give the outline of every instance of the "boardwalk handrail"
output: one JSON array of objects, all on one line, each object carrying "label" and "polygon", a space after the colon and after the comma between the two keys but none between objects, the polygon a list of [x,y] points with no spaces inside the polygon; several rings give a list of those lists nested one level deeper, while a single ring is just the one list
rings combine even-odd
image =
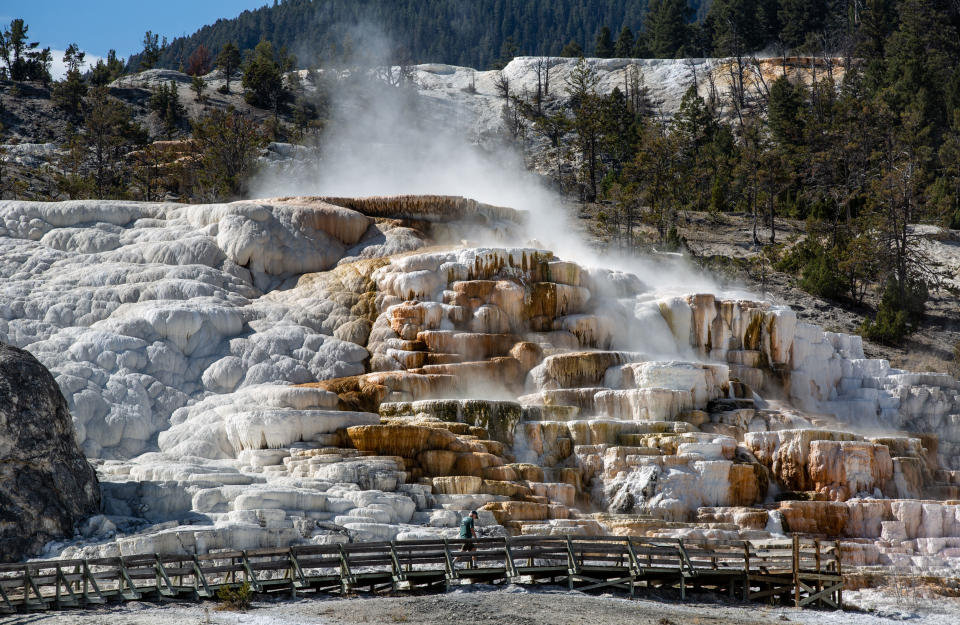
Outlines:
[{"label": "boardwalk handrail", "polygon": [[144,597],[211,598],[222,588],[236,588],[246,583],[256,593],[317,591],[344,595],[368,587],[372,593],[379,590],[436,589],[466,583],[567,583],[572,590],[619,589],[633,597],[637,588],[676,588],[684,599],[688,585],[722,591],[747,600],[781,600],[799,606],[841,607],[843,582],[839,542],[798,538],[759,541],[678,539],[674,537],[566,536],[522,536],[473,539],[471,551],[464,551],[467,540],[442,538],[404,541],[302,545],[274,549],[232,550],[203,554],[150,554],[88,559],[42,560],[0,565],[0,613],[98,605],[110,600],[132,600]]}]

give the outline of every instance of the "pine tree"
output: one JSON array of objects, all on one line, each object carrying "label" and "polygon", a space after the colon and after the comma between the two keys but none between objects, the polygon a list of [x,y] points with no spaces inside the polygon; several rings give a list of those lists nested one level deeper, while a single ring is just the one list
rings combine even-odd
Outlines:
[{"label": "pine tree", "polygon": [[583,51],[580,45],[574,40],[570,40],[562,49],[560,53],[561,57],[573,58],[582,57],[583,55]]},{"label": "pine tree", "polygon": [[757,18],[759,9],[758,0],[715,0],[711,6],[709,15],[714,27],[714,46],[717,53],[729,56],[741,56],[763,46],[763,36],[762,25]]},{"label": "pine tree", "polygon": [[92,172],[92,189],[96,198],[120,197],[124,194],[123,180],[125,163],[124,154],[129,145],[138,141],[143,141],[142,131],[130,122],[132,114],[128,107],[110,96],[104,88],[93,89],[87,102],[84,113],[84,131],[83,139],[90,155]]},{"label": "pine tree", "polygon": [[676,58],[682,55],[688,40],[688,29],[687,22],[692,14],[685,0],[651,0],[646,20],[647,43],[653,55],[659,58]]},{"label": "pine tree", "polygon": [[576,137],[576,145],[581,154],[586,182],[585,199],[592,201],[597,197],[597,173],[599,162],[600,143],[602,136],[602,116],[601,99],[596,90],[599,80],[596,71],[582,56],[567,79],[567,89],[574,114],[572,126]]},{"label": "pine tree", "polygon": [[226,42],[220,52],[216,61],[217,66],[223,73],[226,80],[225,93],[230,93],[230,83],[233,73],[239,68],[241,60],[239,51],[233,42]]},{"label": "pine tree", "polygon": [[795,86],[786,78],[781,76],[771,84],[768,106],[768,123],[772,136],[777,143],[784,146],[794,146],[801,142],[804,130],[803,125],[803,98],[799,87]]},{"label": "pine tree", "polygon": [[139,67],[141,71],[151,69],[155,67],[159,61],[162,53],[167,46],[167,41],[165,36],[161,44],[159,41],[159,36],[148,30],[145,34],[143,42],[144,47],[141,53]]},{"label": "pine tree", "polygon": [[864,59],[864,65],[863,74],[866,87],[872,92],[879,90],[885,81],[885,69],[884,50],[887,39],[896,27],[895,0],[866,0],[864,8],[860,13],[860,23],[858,31],[858,43],[856,51],[857,55]]},{"label": "pine tree", "polygon": [[226,199],[239,197],[244,191],[246,182],[253,169],[258,150],[266,144],[266,137],[260,127],[253,120],[231,108],[226,111],[217,109],[193,123],[193,138],[201,165],[198,169],[198,180],[201,196],[210,199]]},{"label": "pine tree", "polygon": [[245,95],[247,102],[253,105],[274,111],[275,119],[290,96],[289,92],[284,85],[283,76],[283,68],[287,59],[276,54],[272,45],[269,41],[261,41],[256,47],[244,70],[242,84],[247,91]]},{"label": "pine tree", "polygon": [[50,79],[49,69],[52,59],[50,48],[38,49],[39,43],[28,41],[29,26],[21,19],[13,19],[7,29],[0,33],[0,54],[5,66],[4,74],[11,80],[16,81],[39,80],[46,82]]},{"label": "pine tree", "polygon": [[90,81],[92,85],[97,87],[106,85],[117,78],[123,73],[124,67],[123,62],[117,59],[115,50],[111,49],[108,53],[106,61],[99,59],[92,69],[91,74]]},{"label": "pine tree", "polygon": [[603,26],[596,38],[595,43],[595,54],[597,58],[612,58],[614,51],[614,46],[610,29],[606,26]]},{"label": "pine tree", "polygon": [[80,105],[87,92],[87,88],[80,71],[84,61],[85,53],[79,50],[78,45],[74,43],[69,45],[62,59],[67,69],[64,80],[54,85],[52,96],[57,105],[73,115],[78,115],[80,111]]},{"label": "pine tree", "polygon": [[618,58],[632,58],[634,51],[635,39],[633,33],[629,27],[625,25],[618,36],[614,49],[614,55]]},{"label": "pine tree", "polygon": [[824,28],[827,17],[828,9],[826,0],[780,0],[780,6],[777,16],[780,23],[780,31],[781,39],[788,48],[796,48],[804,44],[808,35]]},{"label": "pine tree", "polygon": [[898,29],[888,38],[886,45],[886,81],[889,86],[883,96],[894,111],[915,110],[920,117],[919,127],[931,130],[934,138],[947,125],[946,96],[945,91],[958,60],[958,45],[960,34],[951,22],[942,2],[938,0],[903,0],[898,7],[900,22]]},{"label": "pine tree", "polygon": [[734,92],[733,101],[741,126],[744,122],[742,112],[746,103],[746,89],[745,78],[748,54],[755,49],[761,39],[760,32],[760,25],[757,19],[757,0],[717,0],[712,4],[708,18],[714,26],[714,51],[722,55],[734,57],[732,88]]},{"label": "pine tree", "polygon": [[199,102],[204,102],[205,100],[203,93],[206,87],[206,81],[200,76],[193,76],[191,83],[191,89],[195,94],[195,99]]},{"label": "pine tree", "polygon": [[172,135],[185,115],[185,110],[180,102],[177,88],[175,83],[171,81],[169,84],[161,83],[153,90],[148,103],[151,110],[155,112],[164,125],[164,129],[168,137]]}]

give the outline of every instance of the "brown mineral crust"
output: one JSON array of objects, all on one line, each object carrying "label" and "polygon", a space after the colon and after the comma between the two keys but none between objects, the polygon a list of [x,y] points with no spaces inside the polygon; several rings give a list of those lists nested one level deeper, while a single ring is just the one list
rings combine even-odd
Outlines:
[{"label": "brown mineral crust", "polygon": [[784,531],[807,534],[817,534],[832,537],[843,537],[849,515],[848,508],[844,503],[828,501],[785,501],[780,504],[778,510],[784,518]]}]

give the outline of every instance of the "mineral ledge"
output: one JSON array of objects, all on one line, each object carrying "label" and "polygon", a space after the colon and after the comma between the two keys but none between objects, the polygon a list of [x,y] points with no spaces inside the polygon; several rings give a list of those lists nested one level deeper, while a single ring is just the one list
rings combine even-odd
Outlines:
[{"label": "mineral ledge", "polygon": [[540,248],[514,247],[511,237],[526,221],[524,212],[441,195],[377,198],[281,198],[208,205],[78,201],[56,203],[0,202],[0,340],[30,351],[51,370],[69,406],[79,446],[98,470],[103,514],[89,519],[71,541],[48,544],[46,554],[68,557],[275,547],[307,543],[454,536],[461,514],[478,508],[484,534],[601,534],[718,538],[757,538],[788,531],[842,539],[849,564],[906,566],[954,573],[960,566],[960,388],[949,375],[901,371],[864,356],[860,339],[799,322],[790,308],[707,293],[673,296],[646,286],[644,276],[576,264]]}]

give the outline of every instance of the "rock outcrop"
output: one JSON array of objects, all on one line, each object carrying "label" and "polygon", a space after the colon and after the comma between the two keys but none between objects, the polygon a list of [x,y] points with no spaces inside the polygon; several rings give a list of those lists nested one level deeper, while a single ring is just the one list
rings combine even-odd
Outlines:
[{"label": "rock outcrop", "polygon": [[100,501],[99,485],[94,471],[83,456],[77,444],[66,403],[51,373],[28,352],[0,343],[0,562],[15,561],[38,552],[47,541],[73,535],[75,526],[86,517],[99,513]]}]

